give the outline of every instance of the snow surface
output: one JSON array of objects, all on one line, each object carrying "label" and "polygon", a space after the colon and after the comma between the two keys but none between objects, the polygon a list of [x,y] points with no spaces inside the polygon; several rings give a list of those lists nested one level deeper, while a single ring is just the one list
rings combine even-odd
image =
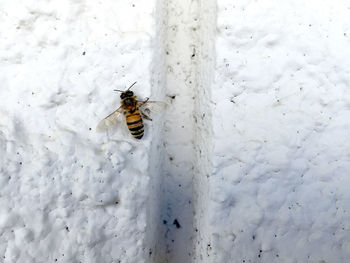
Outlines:
[{"label": "snow surface", "polygon": [[[164,146],[166,153],[162,168],[162,175],[163,181],[161,186],[163,206],[162,210],[163,230],[165,241],[163,250],[166,254],[165,259],[169,262],[190,262],[193,249],[192,245],[193,239],[193,170],[195,166],[194,141],[194,124],[193,117],[195,94],[194,88],[196,84],[196,48],[197,44],[196,31],[198,27],[198,7],[196,1],[186,0],[168,0],[166,9],[172,11],[167,14],[165,51],[166,55],[166,85],[165,94],[169,101],[169,110],[165,113],[164,130]],[[161,258],[161,262],[166,261]]]},{"label": "snow surface", "polygon": [[155,240],[154,233],[150,232],[154,217],[148,215],[148,204],[153,196],[151,175],[147,171],[157,170],[148,163],[153,157],[149,149],[156,149],[152,139],[152,124],[148,123],[144,141],[136,141],[130,136],[122,137],[119,131],[102,134],[96,133],[95,128],[99,121],[119,106],[119,95],[113,89],[122,89],[134,82],[138,82],[134,90],[141,97],[151,96],[151,84],[156,89],[158,81],[154,66],[156,31],[156,1],[40,1],[0,1],[0,24],[1,40],[0,49],[1,85],[0,94],[2,101],[0,108],[0,188],[0,250],[1,262],[146,262],[151,254]]},{"label": "snow surface", "polygon": [[349,177],[350,163],[349,148],[350,117],[349,98],[350,68],[349,29],[350,5],[345,1],[282,1],[239,1],[217,0],[217,35],[215,41],[216,58],[215,75],[211,90],[213,140],[213,152],[209,153],[213,164],[213,171],[205,185],[209,192],[209,197],[204,197],[200,207],[207,207],[198,220],[204,237],[197,249],[200,253],[195,260],[199,262],[348,262],[350,255]]},{"label": "snow surface", "polygon": [[[350,255],[350,199],[349,184],[350,154],[349,131],[350,97],[347,92],[350,81],[350,5],[346,0],[303,1],[251,0],[155,1],[27,0],[0,1],[0,98],[0,252],[0,262],[8,263],[17,262],[154,262],[158,263],[215,262],[347,262]],[[122,89],[135,81],[137,97],[168,101],[169,110],[146,125],[145,137],[138,142],[120,127],[106,133],[97,133],[94,129],[100,120],[119,106],[119,96],[112,89]]]}]

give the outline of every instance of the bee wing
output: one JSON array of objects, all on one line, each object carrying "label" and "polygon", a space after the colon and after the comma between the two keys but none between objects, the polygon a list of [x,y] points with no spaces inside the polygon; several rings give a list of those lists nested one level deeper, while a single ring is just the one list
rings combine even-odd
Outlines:
[{"label": "bee wing", "polygon": [[167,109],[168,105],[167,103],[160,101],[148,101],[146,102],[140,102],[139,107],[139,109],[147,114],[158,113],[165,111]]},{"label": "bee wing", "polygon": [[119,108],[100,121],[96,128],[96,129],[98,132],[102,132],[108,130],[114,126],[115,126],[118,120],[121,120],[120,115],[121,117],[124,110],[123,109],[121,105]]}]

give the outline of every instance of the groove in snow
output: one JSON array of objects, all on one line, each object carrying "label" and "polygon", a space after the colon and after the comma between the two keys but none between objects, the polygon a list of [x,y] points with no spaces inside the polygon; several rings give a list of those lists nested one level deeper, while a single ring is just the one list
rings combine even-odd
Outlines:
[{"label": "groove in snow", "polygon": [[165,116],[164,135],[164,145],[166,152],[162,169],[162,208],[163,234],[164,239],[163,256],[165,262],[189,262],[192,254],[193,230],[193,208],[192,204],[193,198],[193,179],[195,162],[194,143],[194,120],[193,116],[195,96],[197,53],[198,41],[197,37],[198,23],[198,2],[188,0],[174,1],[167,1],[167,9],[166,34],[166,44],[165,48],[166,56],[166,95],[170,102],[170,107]]}]

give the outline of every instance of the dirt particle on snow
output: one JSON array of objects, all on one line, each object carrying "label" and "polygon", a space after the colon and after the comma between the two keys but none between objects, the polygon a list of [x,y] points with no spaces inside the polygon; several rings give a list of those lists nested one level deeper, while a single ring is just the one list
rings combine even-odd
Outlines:
[{"label": "dirt particle on snow", "polygon": [[176,227],[177,228],[179,228],[177,229],[181,228],[181,226],[177,219],[175,219],[173,223]]}]

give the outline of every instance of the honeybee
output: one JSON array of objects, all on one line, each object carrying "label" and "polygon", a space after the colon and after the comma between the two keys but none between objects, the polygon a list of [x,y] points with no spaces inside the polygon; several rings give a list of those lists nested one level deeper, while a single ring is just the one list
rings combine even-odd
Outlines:
[{"label": "honeybee", "polygon": [[103,119],[97,126],[97,131],[104,131],[109,129],[115,126],[120,116],[124,115],[127,126],[129,130],[133,137],[137,139],[141,139],[144,135],[144,131],[143,118],[147,120],[152,121],[152,120],[145,112],[145,111],[149,112],[154,111],[154,112],[159,111],[167,107],[166,103],[158,101],[149,101],[149,98],[146,98],[146,100],[142,101],[137,100],[137,98],[134,94],[134,92],[130,90],[137,82],[134,82],[128,89],[124,91],[120,90],[113,90],[121,92],[120,98],[121,100],[121,106],[116,110]]}]

